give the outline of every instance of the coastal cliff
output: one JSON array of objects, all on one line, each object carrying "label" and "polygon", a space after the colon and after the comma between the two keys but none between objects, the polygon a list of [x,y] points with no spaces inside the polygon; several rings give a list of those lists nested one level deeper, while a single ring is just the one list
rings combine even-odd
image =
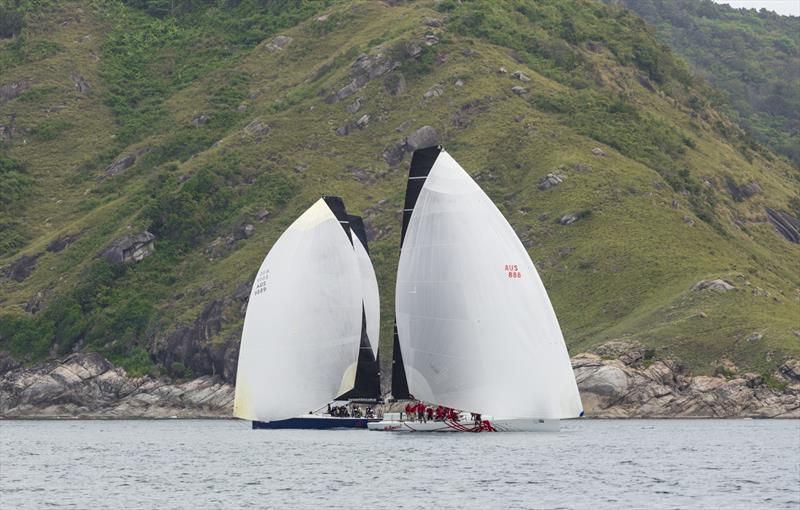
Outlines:
[{"label": "coastal cliff", "polygon": [[[800,418],[800,360],[786,361],[775,374],[767,376],[750,373],[738,374],[736,367],[728,364],[723,375],[713,376],[693,375],[677,360],[652,360],[643,346],[620,342],[609,342],[588,353],[574,355],[572,362],[587,417],[606,418],[661,418],[684,417],[723,418],[743,417],[764,418]],[[147,376],[136,378],[129,377],[124,370],[95,353],[78,353],[59,361],[44,363],[31,367],[22,367],[6,355],[0,354],[0,418],[218,418],[232,416],[234,387],[217,375],[182,381]]]}]

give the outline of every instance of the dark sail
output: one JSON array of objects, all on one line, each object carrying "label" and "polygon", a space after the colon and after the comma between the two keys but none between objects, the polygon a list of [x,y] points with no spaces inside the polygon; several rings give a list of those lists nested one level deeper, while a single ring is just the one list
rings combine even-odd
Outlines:
[{"label": "dark sail", "polygon": [[[401,253],[405,236],[416,202],[427,177],[441,150],[441,146],[435,146],[414,151],[412,158],[407,185],[403,213],[400,249]],[[395,319],[393,349],[392,372],[392,396],[396,399],[412,399],[409,391]]]},{"label": "dark sail", "polygon": [[348,219],[350,228],[353,233],[358,237],[368,254],[369,251],[366,233],[362,217],[354,215],[348,215]]},{"label": "dark sail", "polygon": [[380,377],[377,360],[375,359],[366,330],[366,316],[362,306],[362,322],[361,339],[355,379],[355,383],[353,389],[338,397],[337,400],[368,399],[379,399],[381,396],[380,381]]},{"label": "dark sail", "polygon": [[349,223],[349,218],[342,198],[337,196],[324,196],[322,197],[337,219],[350,240],[352,245],[351,231]]},{"label": "dark sail", "polygon": [[[368,336],[366,325],[366,313],[362,299],[362,319],[361,338],[354,388],[338,398],[343,400],[350,399],[379,399],[381,395],[379,364],[372,351],[371,340]],[[349,231],[358,238],[368,253],[368,244],[362,218],[355,215],[347,215]]]}]

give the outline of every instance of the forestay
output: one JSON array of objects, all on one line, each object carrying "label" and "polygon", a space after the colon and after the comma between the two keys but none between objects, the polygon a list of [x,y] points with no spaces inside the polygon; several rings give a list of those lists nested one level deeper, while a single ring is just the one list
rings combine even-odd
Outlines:
[{"label": "forestay", "polygon": [[285,419],[317,409],[353,387],[362,327],[362,289],[360,269],[350,239],[324,199],[320,199],[291,225],[270,250],[262,264],[251,292],[241,343],[233,415],[243,419],[265,421]]},{"label": "forestay", "polygon": [[544,287],[528,254],[509,224],[490,199],[448,153],[441,151],[436,159],[416,201],[404,239],[398,269],[396,295],[396,315],[398,332],[409,390],[417,399],[496,417],[560,419],[580,416],[582,407],[570,361],[556,317]]}]

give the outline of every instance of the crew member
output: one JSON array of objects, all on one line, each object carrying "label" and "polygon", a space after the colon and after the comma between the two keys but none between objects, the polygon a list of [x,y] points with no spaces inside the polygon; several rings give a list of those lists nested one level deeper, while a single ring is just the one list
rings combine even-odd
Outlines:
[{"label": "crew member", "polygon": [[417,406],[416,407],[417,417],[418,421],[423,422],[425,421],[425,406],[422,402],[418,402]]}]

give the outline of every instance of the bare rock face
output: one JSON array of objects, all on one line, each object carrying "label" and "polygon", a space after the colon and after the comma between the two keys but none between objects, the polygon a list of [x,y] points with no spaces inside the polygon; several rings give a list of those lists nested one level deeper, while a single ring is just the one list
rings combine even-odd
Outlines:
[{"label": "bare rock face", "polygon": [[725,292],[730,291],[735,289],[735,287],[729,283],[721,279],[715,280],[703,280],[697,283],[692,287],[692,291],[699,291],[708,290],[716,292]]},{"label": "bare rock face", "polygon": [[37,254],[35,255],[23,255],[7,266],[3,267],[0,271],[8,278],[15,281],[20,282],[24,281],[32,272],[35,266],[36,261],[42,254]]},{"label": "bare rock face", "polygon": [[789,213],[778,211],[765,207],[766,214],[769,220],[780,234],[787,240],[793,243],[800,243],[800,221]]},{"label": "bare rock face", "polygon": [[154,241],[156,237],[151,233],[146,231],[140,234],[132,236],[125,236],[114,241],[106,251],[100,256],[110,264],[132,263],[141,261],[155,251]]},{"label": "bare rock face", "polygon": [[47,245],[46,249],[48,252],[57,253],[62,251],[79,238],[80,234],[69,234],[71,235],[66,235],[53,240]]},{"label": "bare rock face", "polygon": [[401,72],[395,70],[395,72],[388,74],[384,80],[384,87],[391,96],[399,96],[406,92],[407,88],[407,85],[405,77]]},{"label": "bare rock face", "polygon": [[24,417],[54,418],[59,417],[111,418],[128,417],[162,418],[171,416],[186,417],[226,417],[232,414],[234,390],[232,386],[223,382],[220,377],[206,376],[189,381],[179,382],[146,376],[138,378],[130,378],[123,369],[115,366],[96,353],[76,353],[61,361],[44,363],[32,368],[25,368],[0,352],[0,416],[5,418]]},{"label": "bare rock face", "polygon": [[[787,384],[784,390],[770,388],[760,375],[750,373],[730,378],[691,375],[674,360],[645,360],[646,349],[641,345],[622,342],[610,342],[595,349],[606,354],[583,353],[571,359],[586,415],[594,417],[760,417],[800,418],[800,361],[788,360],[774,375]],[[618,355],[618,359],[608,359],[612,353]]]}]

